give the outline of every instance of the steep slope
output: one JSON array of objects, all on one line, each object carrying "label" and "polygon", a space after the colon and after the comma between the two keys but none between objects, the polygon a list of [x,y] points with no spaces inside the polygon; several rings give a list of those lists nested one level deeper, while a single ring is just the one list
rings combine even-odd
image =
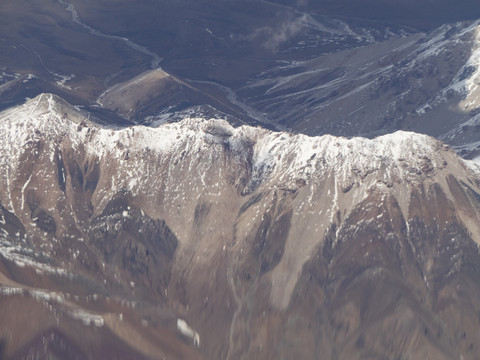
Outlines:
[{"label": "steep slope", "polygon": [[[244,123],[312,135],[363,136],[372,137],[399,130],[419,132],[434,136],[454,147],[463,158],[473,158],[479,154],[477,89],[478,75],[479,21],[472,20],[455,23],[444,22],[476,18],[478,12],[472,2],[454,3],[450,0],[443,0],[433,9],[429,1],[409,1],[397,2],[372,0],[340,5],[336,2],[274,1],[176,1],[140,0],[134,8],[129,0],[50,0],[42,4],[25,1],[5,0],[0,12],[0,81],[0,111],[43,93],[53,93],[76,105],[84,107],[108,124],[158,124],[166,119],[177,120],[187,113],[201,113],[210,116],[225,116],[234,124]],[[419,26],[407,27],[406,21]]]},{"label": "steep slope", "polygon": [[235,129],[225,121],[191,118],[158,127],[107,128],[94,123],[88,116],[52,94],[43,94],[21,106],[0,113],[0,211],[0,301],[5,312],[0,323],[3,357],[15,359],[33,352],[47,356],[69,352],[71,358],[143,358],[234,359],[259,358],[397,359],[400,355],[415,358],[474,359],[479,350],[477,338],[480,286],[479,224],[480,208],[479,170],[475,163],[461,160],[451,149],[429,136],[400,132],[370,140],[363,138],[311,137],[242,126]]},{"label": "steep slope", "polygon": [[[258,1],[183,1],[169,2],[153,0],[140,0],[133,8],[129,0],[105,0],[99,1],[51,0],[41,4],[24,1],[5,0],[0,15],[5,20],[0,25],[2,36],[0,43],[0,110],[20,103],[43,92],[54,93],[77,105],[94,107],[99,104],[112,108],[121,116],[127,115],[140,123],[145,117],[196,105],[209,105],[251,124],[268,123],[262,113],[249,108],[235,93],[236,89],[248,82],[255,76],[285,63],[289,63],[404,36],[412,31],[401,26],[366,21],[360,24],[351,21],[304,13],[270,2]],[[139,92],[127,91],[121,100],[115,97],[115,90],[140,81],[152,91],[139,100]],[[159,81],[153,76],[160,67],[170,75]],[[108,92],[112,98],[102,96]],[[121,107],[122,100],[128,108]],[[113,123],[119,122],[106,116]]]},{"label": "steep slope", "polygon": [[478,109],[477,92],[479,57],[478,21],[445,25],[426,34],[418,34],[326,55],[288,66],[281,66],[262,75],[239,91],[239,95],[252,107],[273,117],[281,124],[295,131],[312,135],[329,134],[348,136],[375,136],[397,130],[405,130],[425,133],[439,138],[453,146],[465,157],[475,157],[478,153]]}]

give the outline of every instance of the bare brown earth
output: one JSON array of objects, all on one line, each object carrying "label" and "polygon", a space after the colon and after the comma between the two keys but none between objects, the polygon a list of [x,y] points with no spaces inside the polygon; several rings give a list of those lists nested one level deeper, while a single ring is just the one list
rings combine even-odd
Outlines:
[{"label": "bare brown earth", "polygon": [[[290,128],[302,134],[373,135],[404,128],[445,138],[464,155],[472,157],[480,150],[466,145],[478,140],[476,93],[448,90],[451,85],[474,79],[476,68],[468,61],[477,49],[477,26],[467,23],[448,25],[426,34],[403,25],[430,30],[446,21],[474,17],[467,2],[449,12],[450,0],[440,1],[434,17],[425,1],[412,16],[413,1],[384,5],[397,9],[389,24],[376,21],[385,8],[370,12],[375,0],[356,3],[348,9],[343,2],[237,1],[137,1],[134,7],[130,0],[41,1],[5,0],[0,7],[0,109],[9,109],[0,113],[0,359],[469,359],[478,359],[480,339],[480,181],[474,163],[461,160],[452,150],[431,138],[404,134],[393,136],[382,148],[377,140],[324,137],[321,143],[292,133],[275,133],[257,128],[233,128],[224,121],[199,119],[191,110],[183,121],[163,128],[125,127],[196,106],[218,118],[229,114],[231,122]],[[390,148],[401,148],[401,153],[390,153]]]},{"label": "bare brown earth", "polygon": [[[450,149],[432,138],[402,134],[389,145],[411,138],[391,159],[349,149],[359,141],[328,137],[329,147],[312,151],[304,165],[298,167],[300,152],[283,152],[277,147],[297,141],[298,136],[251,128],[234,129],[225,122],[196,119],[168,126],[175,141],[161,151],[161,136],[153,142],[148,138],[154,130],[141,127],[119,130],[105,129],[85,119],[85,115],[54,96],[45,94],[12,112],[2,112],[3,156],[11,156],[9,162],[2,162],[1,193],[0,330],[2,358],[18,360],[34,353],[36,358],[199,359],[396,359],[400,358],[477,359],[480,318],[479,194],[478,175]],[[275,154],[274,168],[258,169],[259,148],[270,141],[280,141],[269,152]],[[199,336],[199,346],[177,329],[177,319],[183,319]],[[27,133],[27,141],[18,152],[8,146]],[[16,133],[17,125],[28,132]]]}]

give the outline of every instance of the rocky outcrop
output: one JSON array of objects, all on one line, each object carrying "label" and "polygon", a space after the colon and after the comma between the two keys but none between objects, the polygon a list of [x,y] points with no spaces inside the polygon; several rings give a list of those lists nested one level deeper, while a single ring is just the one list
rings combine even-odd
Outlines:
[{"label": "rocky outcrop", "polygon": [[[71,339],[72,329],[82,328],[83,335],[67,346],[80,355],[92,359],[101,353],[106,340],[121,343],[146,358],[270,359],[274,358],[395,359],[400,356],[474,359],[479,350],[475,337],[480,307],[478,293],[480,192],[477,164],[460,159],[452,150],[431,137],[401,131],[371,140],[362,138],[309,137],[245,126],[234,128],[225,121],[194,118],[158,127],[105,128],[52,94],[43,94],[22,106],[0,113],[0,184],[1,190],[0,303],[18,302],[17,313],[33,302],[37,313],[29,318],[40,331],[26,333],[15,341],[3,334],[3,350],[7,358],[36,347],[40,335],[52,331],[51,351],[57,351],[57,343]],[[0,335],[16,329],[8,320],[0,325]],[[178,324],[181,319],[193,331],[190,337]],[[93,340],[99,334],[100,343]]]}]

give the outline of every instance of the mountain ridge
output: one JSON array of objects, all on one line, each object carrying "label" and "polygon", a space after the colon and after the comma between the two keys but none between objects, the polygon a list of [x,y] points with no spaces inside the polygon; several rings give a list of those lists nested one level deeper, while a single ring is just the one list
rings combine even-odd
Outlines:
[{"label": "mountain ridge", "polygon": [[47,358],[94,359],[324,359],[341,360],[456,359],[477,360],[480,349],[480,161],[478,83],[480,76],[479,22],[474,0],[459,4],[451,0],[425,1],[361,0],[354,4],[330,1],[140,0],[133,7],[130,0],[53,0],[49,1],[5,0],[0,12],[0,112],[0,359]]},{"label": "mountain ridge", "polygon": [[[343,351],[339,358],[351,358],[352,354],[368,354],[374,347],[381,355],[391,352],[391,340],[374,340],[366,329],[371,326],[388,327],[390,316],[368,312],[359,320],[360,303],[346,303],[338,299],[364,299],[357,291],[379,277],[382,290],[407,302],[399,307],[398,316],[409,314],[405,333],[408,345],[395,345],[395,349],[417,356],[426,353],[445,359],[469,348],[455,341],[445,349],[421,330],[422,322],[430,329],[443,321],[446,325],[439,341],[443,345],[458,329],[456,308],[445,305],[448,313],[437,310],[436,292],[450,293],[452,279],[469,282],[477,273],[480,216],[478,166],[475,162],[461,159],[450,147],[427,135],[399,132],[372,139],[298,135],[247,126],[232,127],[226,120],[193,118],[156,127],[135,126],[123,128],[101,125],[84,110],[75,108],[52,94],[43,94],[23,105],[0,113],[2,213],[1,255],[7,281],[2,280],[3,302],[14,297],[26,302],[43,302],[52,321],[59,321],[55,336],[67,342],[73,323],[84,327],[86,335],[95,329],[107,338],[112,336],[151,359],[155,352],[181,358],[178,352],[191,351],[191,357],[238,359],[243,357],[272,358],[285,351],[292,356],[308,357],[316,351],[313,345],[282,348],[293,327],[289,319],[297,319],[300,333],[322,343],[331,358]],[[186,345],[175,352],[163,340],[156,344],[145,337],[147,352],[125,338],[125,330],[144,338],[145,326],[156,339],[172,338]],[[198,347],[175,326],[181,318],[198,338]],[[329,319],[309,328],[308,319],[319,310]],[[30,338],[16,345],[6,342],[8,355],[37,340]],[[370,300],[378,307],[389,306],[390,296]],[[333,326],[330,321],[350,321],[352,329]],[[357,347],[350,331],[363,337]],[[86,351],[84,346],[71,343],[69,349]],[[285,340],[270,342],[266,333]],[[480,290],[469,284],[470,296]],[[340,313],[326,311],[337,306],[343,309]],[[474,318],[461,323],[474,326]],[[87,336],[79,344],[92,344]],[[92,351],[109,351],[95,346]],[[95,359],[94,353],[80,354]]]}]

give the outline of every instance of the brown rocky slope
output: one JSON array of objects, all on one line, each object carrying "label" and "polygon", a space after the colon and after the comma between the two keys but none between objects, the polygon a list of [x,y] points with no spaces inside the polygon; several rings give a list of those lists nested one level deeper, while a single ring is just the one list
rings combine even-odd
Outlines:
[{"label": "brown rocky slope", "polygon": [[456,358],[475,359],[478,353],[480,318],[480,255],[480,202],[479,174],[474,162],[461,160],[452,150],[428,136],[399,132],[370,140],[361,138],[309,137],[243,126],[235,129],[223,120],[190,119],[157,127],[104,128],[89,120],[89,116],[54,95],[43,94],[23,105],[0,113],[0,231],[0,355],[6,359],[34,358],[199,359],[449,359]]}]

